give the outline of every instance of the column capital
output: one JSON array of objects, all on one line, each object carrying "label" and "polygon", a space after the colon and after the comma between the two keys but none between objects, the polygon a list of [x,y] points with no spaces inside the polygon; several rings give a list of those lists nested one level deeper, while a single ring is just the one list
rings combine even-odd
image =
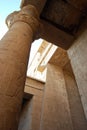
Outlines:
[{"label": "column capital", "polygon": [[40,21],[38,12],[36,8],[32,5],[28,5],[24,7],[19,11],[15,11],[9,15],[8,16],[6,19],[6,23],[9,29],[15,22],[22,22],[26,23],[30,26],[33,31],[34,32],[38,32],[38,30],[40,27]]}]

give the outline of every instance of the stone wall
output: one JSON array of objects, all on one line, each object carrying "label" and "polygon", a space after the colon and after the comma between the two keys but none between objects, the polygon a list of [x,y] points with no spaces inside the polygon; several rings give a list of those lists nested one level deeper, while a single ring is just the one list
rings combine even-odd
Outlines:
[{"label": "stone wall", "polygon": [[[72,70],[71,71],[67,71],[66,65],[64,69],[60,67],[49,63],[47,67],[48,68],[47,75],[47,79],[45,84],[42,83],[38,81],[28,78],[26,79],[25,92],[25,93],[30,94],[34,95],[33,96],[30,101],[31,102],[27,102],[26,106],[23,109],[21,118],[18,130],[87,130],[87,125],[80,97],[76,81],[75,80]],[[26,97],[28,98],[28,94]]]},{"label": "stone wall", "polygon": [[47,79],[45,86],[44,102],[43,109],[42,120],[41,125],[41,129],[39,130],[73,130],[73,128],[71,118],[69,106],[67,94],[66,89],[64,77],[62,69],[60,67],[50,64],[48,64]]},{"label": "stone wall", "polygon": [[43,98],[44,84],[42,83],[29,78],[26,79],[25,89],[25,93],[27,93],[27,100],[28,98],[28,94],[32,94],[33,96],[30,101],[27,102],[27,104],[24,104],[27,106],[24,106],[22,113],[22,115],[20,120],[19,129],[17,130],[40,130],[41,114],[42,110]]},{"label": "stone wall", "polygon": [[83,106],[86,118],[87,120],[87,29],[85,29],[80,35],[74,43],[72,47],[68,50],[68,53],[70,60],[73,70],[75,77],[78,87],[80,94],[81,99]]},{"label": "stone wall", "polygon": [[71,117],[73,126],[73,130],[87,130],[87,121],[86,121],[82,105],[78,89],[77,84],[75,80],[74,76],[71,75],[73,74],[64,70],[64,74],[66,86],[66,90],[67,92],[69,105]]}]

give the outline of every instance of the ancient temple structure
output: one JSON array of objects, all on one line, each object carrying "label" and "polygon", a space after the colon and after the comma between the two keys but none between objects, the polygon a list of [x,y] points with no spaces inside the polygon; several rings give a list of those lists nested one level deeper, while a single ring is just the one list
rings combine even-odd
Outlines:
[{"label": "ancient temple structure", "polygon": [[[8,16],[6,20],[6,23],[9,29],[9,31],[5,35],[0,42],[0,97],[1,101],[0,106],[0,130],[87,130],[87,0],[22,0],[20,6],[20,11],[15,11]],[[34,72],[38,71],[42,75],[46,68],[47,71],[46,81],[38,80],[32,77],[26,77],[26,74],[31,45],[34,40],[40,38],[45,40],[43,44],[40,47],[37,53],[39,53],[42,58],[34,70]],[[44,63],[49,53],[53,46],[54,45],[58,46],[55,51],[51,58],[49,59],[47,64]],[[48,45],[49,47],[44,56],[43,55],[44,50]],[[50,45],[47,43],[52,43]]]}]

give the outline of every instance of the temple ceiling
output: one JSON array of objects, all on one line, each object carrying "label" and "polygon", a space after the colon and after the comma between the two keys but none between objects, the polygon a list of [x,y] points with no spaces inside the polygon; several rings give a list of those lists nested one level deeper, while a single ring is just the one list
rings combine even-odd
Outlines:
[{"label": "temple ceiling", "polygon": [[[87,15],[87,0],[42,0],[42,2],[39,0],[22,0],[22,2],[21,7],[25,6],[29,4],[31,4],[35,6],[39,12],[40,14],[40,18],[43,26],[43,30],[41,32],[41,38],[47,40],[48,42],[52,42],[54,44],[67,50],[73,43],[73,42],[78,35],[79,31],[80,33],[80,28],[82,24],[86,21]],[[43,5],[44,3],[44,7]],[[45,8],[42,8],[43,7]]]},{"label": "temple ceiling", "polygon": [[47,0],[47,2],[41,14],[41,18],[48,21],[51,24],[64,31],[72,35],[74,35],[78,30],[79,26],[83,23],[85,18],[86,18],[87,14],[87,0]]}]

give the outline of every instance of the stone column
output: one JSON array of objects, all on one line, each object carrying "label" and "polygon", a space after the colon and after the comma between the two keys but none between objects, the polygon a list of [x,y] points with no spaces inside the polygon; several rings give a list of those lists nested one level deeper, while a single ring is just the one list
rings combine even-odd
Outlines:
[{"label": "stone column", "polygon": [[31,44],[34,39],[38,29],[39,28],[38,13],[35,7],[31,5],[27,5],[29,6],[26,6],[20,11],[15,12],[8,16],[6,22],[8,26],[10,29],[2,39],[0,42],[0,130],[17,130],[19,117],[21,106],[23,95],[24,87],[25,83],[27,66],[30,49]]},{"label": "stone column", "polygon": [[41,13],[47,1],[48,0],[21,0],[21,6],[20,7],[22,8],[27,5],[30,4],[36,7],[39,13]]}]

